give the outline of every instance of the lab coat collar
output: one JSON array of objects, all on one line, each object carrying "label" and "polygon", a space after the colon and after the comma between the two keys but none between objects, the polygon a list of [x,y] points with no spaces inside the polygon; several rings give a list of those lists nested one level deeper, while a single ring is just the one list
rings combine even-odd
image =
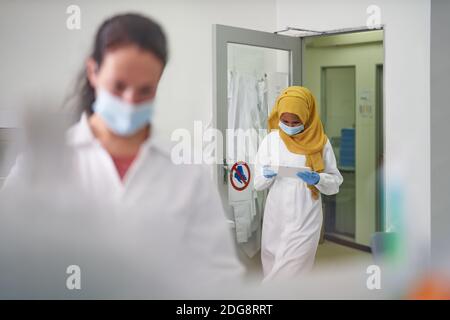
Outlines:
[{"label": "lab coat collar", "polygon": [[[68,130],[67,135],[68,144],[74,147],[79,147],[94,144],[99,144],[98,140],[94,136],[88,122],[88,115],[84,112],[81,116],[80,121]],[[160,152],[170,157],[170,151],[164,143],[157,138],[156,139],[154,129],[152,126],[152,132],[150,136],[145,140],[141,146],[141,149],[148,149],[152,148],[156,149]]]},{"label": "lab coat collar", "polygon": [[87,113],[83,112],[80,119],[78,123],[77,123],[68,130],[67,135],[67,140],[69,145],[74,146],[79,146],[92,143],[96,140],[89,126],[88,122]]}]

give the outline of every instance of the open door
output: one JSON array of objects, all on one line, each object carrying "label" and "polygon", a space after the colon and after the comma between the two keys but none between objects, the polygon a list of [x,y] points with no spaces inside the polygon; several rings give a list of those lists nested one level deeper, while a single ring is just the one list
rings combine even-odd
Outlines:
[{"label": "open door", "polygon": [[384,32],[381,27],[376,29],[359,29],[328,31],[322,34],[302,37],[302,53],[303,69],[302,84],[310,89],[317,99],[322,122],[335,154],[338,168],[344,178],[338,194],[330,196],[322,195],[324,211],[324,233],[327,240],[370,252],[372,238],[376,231],[382,231],[384,213],[383,196],[383,121],[383,83],[382,67],[384,63]]},{"label": "open door", "polygon": [[215,128],[219,129],[223,136],[223,162],[218,164],[214,174],[229,220],[236,232],[237,241],[248,257],[252,257],[259,251],[261,222],[264,199],[265,195],[259,195],[253,190],[251,153],[256,151],[260,140],[256,139],[250,142],[251,146],[241,153],[244,144],[249,142],[239,141],[231,141],[229,134],[235,132],[240,129],[245,131],[250,130],[260,133],[267,129],[267,115],[280,91],[290,85],[301,85],[301,39],[288,36],[221,25],[213,25],[213,54],[214,104],[213,119]]}]

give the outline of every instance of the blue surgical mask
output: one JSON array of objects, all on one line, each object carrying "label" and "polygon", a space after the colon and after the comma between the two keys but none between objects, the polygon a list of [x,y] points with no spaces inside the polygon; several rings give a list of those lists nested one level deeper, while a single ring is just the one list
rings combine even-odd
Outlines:
[{"label": "blue surgical mask", "polygon": [[304,129],[304,125],[300,125],[295,127],[292,127],[288,126],[281,121],[279,122],[279,126],[287,135],[291,136],[299,133],[303,131]]},{"label": "blue surgical mask", "polygon": [[154,108],[154,100],[152,100],[137,104],[130,104],[113,95],[104,89],[99,89],[97,93],[96,99],[92,106],[95,113],[97,114],[105,121],[108,128],[118,135],[125,136],[129,136],[135,133],[150,123]]}]

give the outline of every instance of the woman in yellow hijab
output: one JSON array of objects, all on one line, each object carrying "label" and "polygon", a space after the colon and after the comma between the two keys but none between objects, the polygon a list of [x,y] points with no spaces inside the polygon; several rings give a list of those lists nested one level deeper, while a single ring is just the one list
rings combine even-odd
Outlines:
[{"label": "woman in yellow hijab", "polygon": [[[342,176],[337,168],[335,156],[331,145],[325,133],[317,111],[315,98],[307,88],[294,86],[284,89],[277,99],[268,120],[268,128],[270,132],[261,143],[256,159],[254,186],[256,190],[270,189],[266,200],[262,234],[262,245],[261,254],[265,281],[277,277],[289,277],[299,275],[312,268],[319,239],[322,221],[322,212],[321,193],[329,195],[336,194],[343,180]],[[277,174],[281,167],[299,168],[295,175]],[[284,170],[288,172],[293,170]]]}]

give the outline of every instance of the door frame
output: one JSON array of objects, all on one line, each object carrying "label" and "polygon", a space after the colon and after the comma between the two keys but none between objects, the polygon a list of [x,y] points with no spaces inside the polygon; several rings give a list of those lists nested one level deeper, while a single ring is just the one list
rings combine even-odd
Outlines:
[{"label": "door frame", "polygon": [[[386,120],[384,116],[386,106],[385,99],[385,69],[384,67],[386,63],[386,29],[385,25],[380,25],[379,27],[373,28],[362,27],[331,30],[325,32],[308,34],[300,37],[302,44],[302,59],[304,59],[304,53],[306,49],[306,42],[304,39],[309,38],[324,37],[332,35],[377,31],[383,31],[383,75],[382,79],[383,83],[383,93],[381,109],[381,118],[377,118],[377,134],[376,149],[377,147],[376,157],[377,165],[379,158],[379,153],[385,154],[386,138],[384,129]],[[386,223],[386,203],[381,203],[382,199],[386,200],[386,182],[385,157],[382,162],[376,169],[376,192],[375,196],[376,200],[375,227],[375,232],[384,232],[386,228],[385,221]],[[326,238],[337,243],[365,251],[371,251],[370,247],[358,243],[354,241],[329,235]],[[379,129],[382,133],[381,142],[382,146],[380,151],[378,144],[379,136],[378,134]],[[306,68],[302,68],[302,81],[304,78]],[[378,103],[376,100],[373,106],[377,109]],[[379,84],[376,78],[376,89]],[[376,64],[375,66],[377,69],[380,64]],[[302,60],[302,67],[304,65],[304,61]],[[377,112],[377,117],[380,115]],[[379,99],[377,96],[375,100]]]},{"label": "door frame", "polygon": [[384,159],[385,149],[384,106],[385,106],[384,99],[384,62],[381,64],[375,64],[376,71],[375,72],[376,77],[375,82],[375,104],[377,121],[376,134],[376,157],[377,165],[376,188],[376,232],[385,232],[386,211],[385,182],[385,172],[384,167],[385,163]]}]

